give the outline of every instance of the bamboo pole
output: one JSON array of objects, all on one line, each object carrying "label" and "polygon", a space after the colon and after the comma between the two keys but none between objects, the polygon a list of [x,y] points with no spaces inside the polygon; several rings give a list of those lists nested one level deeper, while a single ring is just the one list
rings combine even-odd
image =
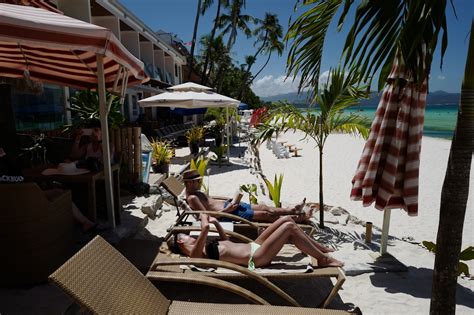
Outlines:
[{"label": "bamboo pole", "polygon": [[133,136],[134,168],[134,178],[136,178],[138,182],[142,182],[142,168],[141,147],[141,127],[133,127]]},{"label": "bamboo pole", "polygon": [[[122,156],[122,165],[128,165],[128,158],[129,156],[127,144],[127,135],[126,137],[127,130],[126,128],[122,128],[121,131],[121,138]],[[128,169],[126,169],[126,172],[124,172],[125,177],[127,180],[128,182],[129,174]]]},{"label": "bamboo pole", "polygon": [[132,146],[133,142],[133,138],[132,129],[133,128],[129,127],[127,129],[127,138],[128,158],[128,164],[129,174],[131,177],[134,173],[134,169],[133,152],[133,148]]}]

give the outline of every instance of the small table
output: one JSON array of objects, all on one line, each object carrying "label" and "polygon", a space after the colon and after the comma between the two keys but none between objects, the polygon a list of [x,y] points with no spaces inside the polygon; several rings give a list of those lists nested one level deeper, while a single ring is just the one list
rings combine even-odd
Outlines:
[{"label": "small table", "polygon": [[[48,166],[43,166],[38,168],[26,169],[23,170],[23,174],[27,180],[43,182],[52,181],[69,184],[85,184],[87,187],[88,198],[87,202],[88,206],[87,210],[89,219],[95,222],[97,218],[97,212],[96,181],[105,179],[104,171],[93,172],[77,175],[45,175],[41,174],[44,169],[54,167],[50,165]],[[113,164],[111,167],[113,184],[114,200],[114,207],[116,223],[120,224],[121,213],[120,192],[119,164]]]}]

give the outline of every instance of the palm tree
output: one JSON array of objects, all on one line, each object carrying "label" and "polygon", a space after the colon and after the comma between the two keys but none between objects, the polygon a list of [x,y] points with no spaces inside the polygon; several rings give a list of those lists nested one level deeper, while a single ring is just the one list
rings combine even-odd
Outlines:
[{"label": "palm tree", "polygon": [[196,13],[194,26],[192,42],[191,50],[191,54],[189,63],[188,80],[190,80],[192,71],[193,70],[194,54],[195,47],[197,35],[197,31],[198,27],[200,14],[201,10],[201,0],[198,0],[197,10]]},{"label": "palm tree", "polygon": [[[229,14],[224,14],[220,16],[219,22],[219,26],[222,30],[223,28],[222,35],[229,34],[227,45],[227,50],[230,52],[236,40],[238,30],[241,30],[247,37],[251,36],[252,32],[247,23],[254,23],[254,19],[251,15],[242,14],[242,10],[245,8],[246,2],[245,0],[234,0],[225,7],[229,10]],[[218,72],[217,77],[220,78],[225,71],[228,65],[227,63],[221,63]],[[222,85],[222,81],[219,81],[217,91],[220,92]]]},{"label": "palm tree", "polygon": [[[209,41],[212,42],[214,41],[216,31],[219,25],[220,12],[222,5],[228,6],[228,0],[218,0],[215,19],[214,20],[214,24],[211,32]],[[210,46],[208,46],[208,50],[206,50],[205,57],[201,79],[201,84],[206,85],[208,78],[209,80],[209,76],[207,73],[211,53]],[[202,15],[204,15],[206,11],[211,7],[215,0],[205,0],[202,7]]]},{"label": "palm tree", "polygon": [[[219,65],[222,62],[230,63],[230,57],[225,45],[223,39],[221,35],[210,41],[210,36],[203,36],[200,41],[203,48],[203,52],[207,52],[210,51],[210,60],[208,73],[207,78],[215,83],[215,79],[217,76],[214,71]],[[216,85],[212,84],[214,86]]]},{"label": "palm tree", "polygon": [[227,4],[226,8],[230,9],[229,10],[229,14],[223,14],[220,18],[220,28],[223,29],[223,34],[229,34],[227,45],[227,49],[230,51],[235,42],[237,37],[237,32],[239,28],[247,37],[251,37],[251,30],[248,26],[248,23],[254,23],[254,19],[251,15],[242,14],[242,10],[246,7],[246,0],[232,0],[232,2]]},{"label": "palm tree", "polygon": [[442,189],[440,211],[440,218],[437,237],[437,246],[434,269],[432,290],[431,309],[431,314],[454,314],[456,302],[455,297],[459,256],[461,249],[463,227],[469,191],[469,178],[470,168],[474,151],[474,97],[472,97],[474,89],[474,20],[471,25],[470,40],[464,77],[461,92],[460,109],[458,113],[456,128],[453,138],[449,156],[447,170]]},{"label": "palm tree", "polygon": [[305,137],[310,137],[315,141],[319,151],[319,199],[320,227],[324,228],[323,172],[323,151],[325,143],[329,135],[333,132],[342,132],[362,135],[364,138],[368,138],[369,128],[369,121],[365,118],[361,116],[353,114],[346,115],[342,112],[346,109],[357,104],[359,99],[366,96],[366,87],[357,85],[359,80],[357,71],[344,72],[343,68],[339,67],[330,71],[330,77],[328,83],[320,93],[316,94],[313,103],[318,104],[320,110],[318,115],[309,112],[303,113],[297,108],[292,105],[284,104],[270,111],[269,117],[263,125],[259,128],[259,132],[256,138],[260,142],[271,138],[273,134],[290,129],[303,131]]},{"label": "palm tree", "polygon": [[237,99],[241,100],[243,93],[243,91],[249,87],[250,75],[250,69],[252,66],[256,61],[256,56],[248,55],[246,56],[245,57],[245,64],[241,64],[241,70],[243,74],[241,83],[239,87],[239,91]]},{"label": "palm tree", "polygon": [[[400,0],[392,1],[359,1],[353,23],[346,38],[343,54],[345,65],[357,66],[361,72],[361,80],[366,81],[381,69],[378,83],[379,91],[383,88],[392,65],[398,49],[408,71],[413,73],[415,82],[421,84],[429,73],[433,54],[436,48],[440,31],[443,31],[441,53],[443,57],[445,52],[447,43],[447,32],[445,10],[447,0],[434,1],[424,0],[420,1]],[[303,6],[310,6],[307,11],[302,13],[290,26],[285,39],[293,42],[288,55],[287,69],[290,76],[300,74],[301,80],[299,85],[300,90],[305,87],[317,87],[319,78],[324,43],[329,25],[344,2],[342,14],[338,22],[338,31],[343,27],[348,13],[356,1],[328,0],[312,0],[303,2]],[[422,54],[423,44],[427,47],[426,53]],[[419,62],[420,58],[425,62]]]},{"label": "palm tree", "polygon": [[[421,84],[429,76],[433,55],[438,45],[438,39],[441,34],[441,64],[447,45],[446,0],[431,1],[427,0],[412,1],[408,0],[395,0],[393,1],[359,1],[356,9],[353,24],[346,38],[343,55],[346,64],[359,67],[363,75],[362,80],[370,78],[380,71],[378,86],[380,90],[384,84],[398,51],[407,71],[413,74],[415,82]],[[440,209],[440,224],[438,230],[444,237],[438,236],[440,243],[437,247],[433,284],[431,310],[431,314],[454,314],[457,277],[457,264],[461,247],[461,238],[466,207],[464,191],[468,189],[465,179],[469,177],[471,159],[465,156],[472,153],[472,128],[465,128],[466,121],[472,125],[474,118],[472,114],[472,97],[470,103],[464,95],[461,101],[463,111],[459,113],[456,134],[453,138],[447,172],[442,191],[442,197]],[[317,86],[319,77],[324,41],[330,23],[344,2],[343,11],[338,23],[338,30],[342,28],[348,13],[353,7],[355,1],[329,0],[309,0],[302,4],[311,6],[297,18],[289,28],[286,39],[294,41],[288,56],[288,74],[301,74],[300,89],[309,86]],[[471,70],[466,70],[463,88],[472,88],[472,42],[471,40],[469,65]],[[463,134],[467,129],[470,140],[465,139]]]},{"label": "palm tree", "polygon": [[271,35],[270,40],[265,49],[265,53],[267,54],[267,59],[263,65],[257,72],[256,74],[251,77],[250,82],[247,84],[249,88],[250,87],[255,79],[263,70],[268,64],[270,60],[272,53],[275,52],[280,56],[282,55],[284,48],[284,43],[280,41],[280,37],[272,36]]},{"label": "palm tree", "polygon": [[[241,98],[245,88],[247,85],[247,81],[252,80],[248,83],[252,84],[250,83],[254,80],[250,78],[250,71],[252,66],[260,53],[264,50],[270,57],[272,51],[277,47],[273,46],[277,43],[279,43],[283,33],[281,25],[279,24],[278,17],[274,14],[266,13],[263,20],[255,19],[259,26],[253,31],[253,35],[257,36],[256,44],[261,43],[259,47],[253,56],[253,62],[251,63],[247,62],[247,66],[239,94],[238,99]],[[283,50],[283,43],[278,48],[281,46],[281,53]],[[269,58],[268,59],[264,66],[261,70],[265,67],[268,62]]]}]

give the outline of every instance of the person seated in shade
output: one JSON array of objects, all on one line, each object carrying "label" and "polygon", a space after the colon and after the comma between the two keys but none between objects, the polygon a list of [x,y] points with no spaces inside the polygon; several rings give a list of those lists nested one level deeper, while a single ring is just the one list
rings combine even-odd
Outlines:
[{"label": "person seated in shade", "polygon": [[233,214],[245,219],[258,222],[273,222],[283,215],[293,215],[293,219],[299,223],[307,222],[312,216],[312,208],[307,212],[303,212],[305,201],[291,208],[284,208],[272,207],[265,205],[252,205],[242,202],[238,204],[232,204],[231,199],[227,200],[222,200],[213,198],[200,191],[202,178],[196,170],[188,170],[183,173],[183,179],[185,186],[186,199],[190,207],[194,210],[206,210],[223,212]]},{"label": "person seated in shade", "polygon": [[[21,169],[15,160],[9,157],[0,145],[0,184],[5,183],[19,183],[26,182]],[[83,232],[90,234],[96,234],[101,231],[105,230],[105,227],[88,219],[79,209],[73,202],[72,205],[72,215],[74,219],[80,226]],[[63,189],[54,188],[50,189],[43,190],[44,194],[49,201],[52,201],[58,197],[63,194]]]},{"label": "person seated in shade", "polygon": [[[185,234],[181,233],[169,238],[167,242],[168,246],[173,252],[183,254],[192,258],[207,258],[225,261],[245,266],[250,270],[270,264],[272,260],[279,252],[285,243],[290,242],[294,244],[297,248],[306,254],[315,258],[318,260],[318,267],[341,267],[345,264],[330,256],[328,253],[334,251],[320,244],[306,234],[293,220],[290,216],[283,216],[271,224],[268,228],[264,230],[256,240],[250,243],[235,243],[229,240],[218,220],[205,214],[201,214],[201,231],[197,239]],[[210,224],[214,224],[220,236],[220,241],[216,240],[207,244],[207,238],[210,227]]]},{"label": "person seated in shade", "polygon": [[[75,140],[71,150],[71,159],[85,161],[86,163],[85,167],[94,171],[95,171],[102,167],[103,158],[102,143],[102,138],[101,129],[97,127],[90,129],[79,129],[76,131]],[[113,145],[114,144],[110,143],[110,154],[113,164],[114,149]],[[83,136],[89,136],[90,141],[84,144],[81,140]],[[90,167],[91,162],[96,161],[99,165],[95,167]]]}]

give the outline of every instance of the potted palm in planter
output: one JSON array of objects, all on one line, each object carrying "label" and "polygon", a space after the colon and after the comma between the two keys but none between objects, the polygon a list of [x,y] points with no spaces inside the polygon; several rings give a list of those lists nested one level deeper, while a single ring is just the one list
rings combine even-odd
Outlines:
[{"label": "potted palm in planter", "polygon": [[154,173],[163,173],[161,174],[169,173],[169,166],[171,159],[173,155],[173,150],[169,141],[158,141],[154,140],[151,142],[152,152],[152,157],[153,161],[152,168]]},{"label": "potted palm in planter", "polygon": [[185,133],[186,138],[191,152],[191,154],[197,154],[199,151],[199,145],[202,140],[203,140],[204,136],[204,128],[200,127],[193,127]]}]

